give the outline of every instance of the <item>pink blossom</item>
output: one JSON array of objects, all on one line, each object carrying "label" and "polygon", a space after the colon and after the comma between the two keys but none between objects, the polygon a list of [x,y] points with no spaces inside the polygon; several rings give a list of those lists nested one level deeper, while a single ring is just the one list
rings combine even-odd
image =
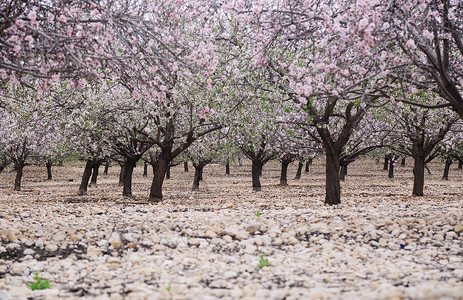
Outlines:
[{"label": "pink blossom", "polygon": [[37,16],[36,12],[34,11],[30,11],[27,16],[27,18],[31,20],[31,21],[35,21]]},{"label": "pink blossom", "polygon": [[140,96],[137,90],[133,90],[132,92],[132,96],[136,99],[139,99]]}]

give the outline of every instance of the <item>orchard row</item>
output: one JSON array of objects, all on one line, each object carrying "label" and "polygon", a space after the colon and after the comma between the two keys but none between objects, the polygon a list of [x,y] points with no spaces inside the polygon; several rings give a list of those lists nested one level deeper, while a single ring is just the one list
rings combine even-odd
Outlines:
[{"label": "orchard row", "polygon": [[282,163],[282,185],[288,164],[296,160],[303,162],[320,153],[326,157],[326,203],[332,205],[341,202],[340,184],[349,164],[362,155],[387,156],[393,162],[399,158],[412,157],[414,161],[414,180],[413,195],[423,195],[425,165],[439,156],[449,162],[462,157],[463,79],[463,7],[459,0],[405,0],[267,1],[151,0],[145,1],[71,0],[67,1],[7,0],[0,4],[0,85],[0,150],[4,164],[12,160],[16,171],[15,189],[20,190],[23,169],[30,157],[43,157],[49,163],[75,154],[87,162],[78,194],[85,194],[92,171],[104,161],[113,160],[122,165],[123,196],[131,197],[133,167],[142,159],[154,166],[149,201],[161,201],[163,181],[170,166],[190,160],[197,170],[194,187],[198,188],[203,166],[215,161],[231,162],[241,153],[252,161],[253,189],[260,190],[259,175],[266,162],[277,157]]}]

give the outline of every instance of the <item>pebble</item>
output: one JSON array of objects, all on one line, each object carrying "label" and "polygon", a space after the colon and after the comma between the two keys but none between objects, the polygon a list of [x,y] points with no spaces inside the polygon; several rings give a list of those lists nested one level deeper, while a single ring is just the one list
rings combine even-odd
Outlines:
[{"label": "pebble", "polygon": [[245,226],[245,230],[248,232],[253,233],[260,230],[262,226],[262,223],[258,222],[251,222]]},{"label": "pebble", "polygon": [[58,250],[58,246],[55,244],[49,243],[51,244],[47,244],[45,247],[45,251],[50,252],[54,252]]}]

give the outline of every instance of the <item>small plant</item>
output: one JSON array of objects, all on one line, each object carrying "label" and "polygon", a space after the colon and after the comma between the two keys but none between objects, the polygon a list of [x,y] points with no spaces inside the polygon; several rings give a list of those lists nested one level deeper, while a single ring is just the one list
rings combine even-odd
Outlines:
[{"label": "small plant", "polygon": [[268,260],[268,259],[265,258],[265,254],[261,254],[260,256],[259,265],[258,263],[258,268],[261,269],[264,267],[266,267],[270,266],[270,264]]},{"label": "small plant", "polygon": [[50,288],[50,284],[48,280],[49,279],[43,279],[39,277],[38,272],[34,272],[35,277],[34,275],[35,282],[32,283],[28,285],[31,290],[42,290]]},{"label": "small plant", "polygon": [[172,288],[171,284],[169,283],[166,289],[166,290],[170,292]]},{"label": "small plant", "polygon": [[258,211],[257,210],[255,215],[258,217],[262,216],[264,214],[262,212]]}]

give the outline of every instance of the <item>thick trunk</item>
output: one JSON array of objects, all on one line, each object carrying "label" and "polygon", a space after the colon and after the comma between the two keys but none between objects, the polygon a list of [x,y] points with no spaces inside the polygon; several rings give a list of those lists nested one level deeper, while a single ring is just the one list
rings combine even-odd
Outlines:
[{"label": "thick trunk", "polygon": [[283,162],[282,160],[281,167],[280,184],[280,186],[288,186],[287,179],[287,170],[290,162],[285,160]]},{"label": "thick trunk", "polygon": [[424,180],[425,162],[425,158],[424,156],[416,155],[414,158],[414,167],[413,171],[414,175],[413,196],[423,196],[424,194]]},{"label": "thick trunk", "polygon": [[143,167],[144,167],[143,170],[143,177],[147,177],[148,164],[149,163],[145,161]]},{"label": "thick trunk", "polygon": [[306,162],[305,169],[305,173],[309,173],[309,172],[310,166],[309,168],[310,164],[309,162]]},{"label": "thick trunk", "polygon": [[298,166],[297,172],[295,178],[295,179],[299,179],[301,178],[302,170],[303,166],[304,166],[303,162],[299,161]]},{"label": "thick trunk", "polygon": [[192,190],[195,191],[199,190],[199,186],[201,179],[202,181],[202,176],[203,166],[194,164],[195,171],[193,183]]},{"label": "thick trunk", "polygon": [[445,164],[444,172],[443,175],[442,179],[444,180],[448,180],[448,178],[450,167],[452,163],[452,160],[449,158],[447,158]]},{"label": "thick trunk", "polygon": [[340,159],[339,154],[330,151],[326,151],[326,193],[325,204],[334,205],[340,204],[340,179],[339,175],[340,165],[339,161]]},{"label": "thick trunk", "polygon": [[125,171],[125,167],[126,169],[125,163],[120,163],[120,168],[121,166],[119,177],[119,186],[124,186],[124,181]]},{"label": "thick trunk", "polygon": [[394,160],[392,159],[390,159],[389,164],[388,178],[394,178]]},{"label": "thick trunk", "polygon": [[103,175],[108,175],[109,165],[109,159],[107,159],[105,163],[105,167],[104,170]]},{"label": "thick trunk", "polygon": [[401,165],[401,166],[405,166],[406,164],[406,158],[402,158]]},{"label": "thick trunk", "polygon": [[132,197],[132,183],[133,171],[137,162],[134,160],[127,160],[125,164],[123,180],[123,196],[128,197]]},{"label": "thick trunk", "polygon": [[79,189],[77,193],[79,195],[86,195],[87,193],[87,189],[88,185],[91,175],[93,166],[93,162],[92,160],[88,160],[85,167],[82,177],[81,182]]},{"label": "thick trunk", "polygon": [[162,187],[164,180],[168,167],[169,161],[161,155],[155,161],[153,165],[153,178],[151,188],[150,190],[149,201],[155,202],[159,202],[162,201]]},{"label": "thick trunk", "polygon": [[230,163],[228,160],[225,167],[225,171],[226,175],[230,175]]},{"label": "thick trunk", "polygon": [[47,174],[47,180],[52,180],[52,162],[51,160],[47,160],[46,162]]},{"label": "thick trunk", "polygon": [[99,168],[101,164],[101,161],[97,161],[93,163],[93,167],[92,168],[93,170],[90,183],[93,185],[95,185],[97,184],[97,180],[99,171]]},{"label": "thick trunk", "polygon": [[347,164],[343,164],[339,167],[341,168],[340,171],[340,181],[345,181],[345,178],[347,174],[348,166]]},{"label": "thick trunk", "polygon": [[383,171],[384,170],[388,170],[389,161],[389,157],[387,156],[385,156],[384,161]]},{"label": "thick trunk", "polygon": [[259,161],[252,161],[252,186],[254,191],[261,191],[260,175],[261,171],[261,165]]},{"label": "thick trunk", "polygon": [[184,163],[184,172],[188,172],[189,170],[188,166],[188,162],[186,160]]},{"label": "thick trunk", "polygon": [[16,191],[20,191],[21,189],[21,182],[23,174],[23,169],[25,165],[25,161],[20,159],[21,160],[16,161],[15,164],[16,174],[14,184],[14,190]]}]

